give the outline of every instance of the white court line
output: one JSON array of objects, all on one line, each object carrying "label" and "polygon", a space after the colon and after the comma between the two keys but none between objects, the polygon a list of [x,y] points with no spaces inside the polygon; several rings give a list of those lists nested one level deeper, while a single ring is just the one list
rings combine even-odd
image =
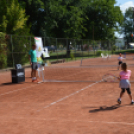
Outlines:
[{"label": "white court line", "polygon": [[[42,102],[43,103],[36,102],[0,102],[0,104],[5,104],[9,105],[14,104],[20,104],[18,105],[23,104],[31,104],[29,105],[33,104],[31,105],[35,104],[33,105],[37,104],[35,105],[44,104],[46,103]],[[91,107],[99,108],[98,105],[90,105],[88,104],[89,109]],[[127,106],[122,105],[124,106],[119,106],[120,108],[123,107],[131,107],[132,109],[132,105],[127,105],[129,106],[125,105]],[[63,104],[69,104],[67,103],[63,102],[65,103],[60,103]],[[77,105],[82,106],[80,104]],[[61,99],[60,98],[60,100],[61,100]],[[59,100],[59,102],[60,102],[60,101]],[[103,106],[102,105],[102,107],[103,107]]]},{"label": "white court line", "polygon": [[41,109],[37,110],[37,112],[41,112],[40,111],[49,107],[53,105],[66,99],[76,94],[77,94],[82,91],[98,83],[102,82],[102,80],[91,84],[86,87],[79,90],[73,93],[62,98],[58,100],[47,105]]},{"label": "white court line", "polygon": [[1,94],[0,95],[1,96],[2,96],[13,93],[18,91],[23,90],[36,86],[36,85],[32,86],[31,86],[19,89],[11,91]]},{"label": "white court line", "polygon": [[[91,123],[98,123],[107,124],[111,124],[118,125],[116,124],[120,125],[118,124],[123,125],[134,126],[134,125],[133,121],[132,123],[126,122],[118,122],[104,121],[94,121],[90,120],[92,121],[88,120],[61,120],[57,119],[59,120],[55,119],[49,119],[39,118],[35,118],[27,116],[26,118],[22,117],[14,117],[13,115],[13,119],[24,120],[40,121],[49,121],[64,122],[76,122],[74,123],[78,122]],[[15,122],[13,120],[11,121],[12,120],[9,121],[5,120],[1,122]],[[0,119],[4,119],[6,117],[0,117]],[[8,118],[10,117],[8,116],[7,116]]]}]

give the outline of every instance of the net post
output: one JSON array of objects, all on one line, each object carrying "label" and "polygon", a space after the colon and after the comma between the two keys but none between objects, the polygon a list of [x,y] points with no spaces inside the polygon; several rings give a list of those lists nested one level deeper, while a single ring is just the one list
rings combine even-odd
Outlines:
[{"label": "net post", "polygon": [[[39,69],[38,67],[38,74],[40,78],[42,75],[42,81],[38,82],[38,84],[41,83],[45,82],[44,73],[43,68],[45,67],[41,65]],[[41,73],[41,74],[40,75],[40,73]]]},{"label": "net post", "polygon": [[80,66],[82,66],[83,57],[82,59],[81,57],[81,62]]},{"label": "net post", "polygon": [[44,73],[43,69],[43,65],[41,69],[41,70],[43,81],[44,82],[45,82],[44,75],[43,71]]}]

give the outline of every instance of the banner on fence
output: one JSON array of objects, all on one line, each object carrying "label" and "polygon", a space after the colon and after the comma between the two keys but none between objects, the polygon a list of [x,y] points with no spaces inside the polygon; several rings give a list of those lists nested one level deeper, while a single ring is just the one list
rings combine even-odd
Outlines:
[{"label": "banner on fence", "polygon": [[46,47],[44,47],[43,56],[47,58],[47,57],[51,57],[49,55],[48,48]]},{"label": "banner on fence", "polygon": [[42,51],[43,51],[43,47],[42,38],[36,37],[34,37],[35,43],[36,45],[37,57],[41,57]]},{"label": "banner on fence", "polygon": [[50,57],[48,51],[48,49],[47,48],[43,48],[43,45],[42,38],[38,37],[34,37],[35,42],[36,46],[37,57],[37,61],[38,63],[42,63],[43,62],[41,57],[43,53],[43,57],[45,58],[46,57]]},{"label": "banner on fence", "polygon": [[41,58],[42,53],[43,49],[43,45],[42,38],[38,37],[34,37],[35,42],[36,46],[37,60],[38,63],[42,63],[43,62]]}]

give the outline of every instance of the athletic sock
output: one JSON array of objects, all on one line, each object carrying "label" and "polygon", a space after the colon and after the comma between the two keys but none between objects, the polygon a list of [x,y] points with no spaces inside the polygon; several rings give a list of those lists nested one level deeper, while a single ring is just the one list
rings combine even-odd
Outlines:
[{"label": "athletic sock", "polygon": [[133,99],[132,102],[134,102]]},{"label": "athletic sock", "polygon": [[118,99],[121,101],[121,98]]},{"label": "athletic sock", "polygon": [[34,80],[34,77],[32,77],[32,80]]}]

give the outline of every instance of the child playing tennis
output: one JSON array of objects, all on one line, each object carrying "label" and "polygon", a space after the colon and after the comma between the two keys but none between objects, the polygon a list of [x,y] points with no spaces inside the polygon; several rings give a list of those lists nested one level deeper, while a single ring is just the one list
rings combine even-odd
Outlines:
[{"label": "child playing tennis", "polygon": [[127,92],[131,100],[131,104],[134,104],[134,102],[132,98],[131,91],[130,87],[131,85],[129,81],[131,74],[131,70],[127,70],[127,64],[126,63],[122,63],[121,66],[122,71],[121,71],[119,75],[120,85],[121,90],[120,97],[117,101],[120,105],[121,103],[121,99],[125,92],[126,89],[127,91]]},{"label": "child playing tennis", "polygon": [[120,52],[118,59],[119,62],[118,63],[119,67],[118,65],[118,71],[120,67],[120,66],[123,62],[122,63],[123,58]]}]

